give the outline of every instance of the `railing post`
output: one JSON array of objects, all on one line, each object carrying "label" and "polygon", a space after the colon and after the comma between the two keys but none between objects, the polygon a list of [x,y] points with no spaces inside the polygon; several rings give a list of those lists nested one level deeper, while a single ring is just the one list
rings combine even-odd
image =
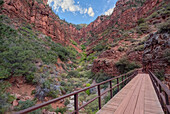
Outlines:
[{"label": "railing post", "polygon": [[100,89],[100,85],[98,85],[98,99],[99,107],[99,111],[101,108],[101,94]]},{"label": "railing post", "polygon": [[78,114],[79,113],[78,106],[78,93],[74,95],[74,104],[75,114]]},{"label": "railing post", "polygon": [[117,78],[117,89],[119,92],[119,78]]},{"label": "railing post", "polygon": [[158,84],[160,94],[162,91],[161,86]]},{"label": "railing post", "polygon": [[123,79],[124,80],[122,75],[122,88],[124,85]]},{"label": "railing post", "polygon": [[110,81],[110,98],[114,97],[113,96],[112,87],[112,81]]},{"label": "railing post", "polygon": [[166,105],[170,105],[169,100],[169,98],[167,94],[166,93],[167,92],[163,92],[165,93],[165,98]]}]

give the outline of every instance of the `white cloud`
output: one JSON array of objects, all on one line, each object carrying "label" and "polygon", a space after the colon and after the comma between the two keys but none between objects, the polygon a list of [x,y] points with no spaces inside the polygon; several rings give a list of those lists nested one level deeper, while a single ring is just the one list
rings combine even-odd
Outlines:
[{"label": "white cloud", "polygon": [[89,7],[88,11],[88,15],[92,17],[94,16],[94,12],[92,7]]},{"label": "white cloud", "polygon": [[87,8],[83,8],[79,5],[79,1],[78,3],[77,1],[78,5],[76,5],[74,0],[48,0],[48,2],[49,6],[53,7],[54,10],[58,11],[60,7],[64,13],[65,11],[76,12],[80,12],[80,14],[84,14],[88,13],[88,15],[93,17],[94,15],[93,9],[90,7],[89,7],[88,11]]},{"label": "white cloud", "polygon": [[112,0],[107,0],[107,3],[110,3],[111,1]]},{"label": "white cloud", "polygon": [[87,7],[84,11],[84,13],[87,13]]},{"label": "white cloud", "polygon": [[109,9],[109,10],[104,13],[104,14],[109,16],[110,15],[113,13],[115,6],[114,7]]}]

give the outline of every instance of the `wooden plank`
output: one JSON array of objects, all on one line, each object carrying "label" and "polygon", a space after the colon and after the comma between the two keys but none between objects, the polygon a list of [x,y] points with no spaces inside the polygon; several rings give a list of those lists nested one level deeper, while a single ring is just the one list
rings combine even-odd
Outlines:
[{"label": "wooden plank", "polygon": [[135,114],[144,114],[144,96],[145,88],[146,76],[144,75],[140,75],[143,76],[143,80],[141,89],[140,90],[139,96],[136,106],[134,113]]},{"label": "wooden plank", "polygon": [[137,84],[141,82],[139,75],[137,76],[138,78],[138,80],[134,80],[137,82],[131,87],[133,88],[129,89],[129,92],[122,102],[119,106],[114,113],[117,114],[123,114],[126,109],[126,107],[127,107],[132,96],[135,91],[135,88],[141,85]]},{"label": "wooden plank", "polygon": [[158,99],[150,78],[148,74],[138,74],[135,78],[130,81],[122,90],[118,93],[106,104],[104,106],[101,110],[96,113],[99,114],[164,114]]},{"label": "wooden plank", "polygon": [[125,110],[124,111],[125,114],[133,114],[135,110],[137,102],[138,102],[139,95],[141,88],[143,84],[142,85],[143,80],[143,76],[142,75],[138,75],[140,76],[140,82],[138,82],[138,84],[136,88],[135,89],[135,90],[131,96],[130,101],[129,101],[127,106]]},{"label": "wooden plank", "polygon": [[[125,87],[120,90],[120,92],[115,95],[108,103],[104,105],[102,109],[97,112],[97,114],[104,114],[102,113],[109,114],[110,113],[110,109],[107,108],[111,108],[112,112],[112,114],[114,113],[123,100],[130,91],[128,90],[132,88],[134,84],[137,84],[138,77],[134,77]],[[114,107],[106,106],[108,105],[112,105]]]},{"label": "wooden plank", "polygon": [[164,113],[161,107],[160,103],[158,99],[155,91],[151,80],[148,74],[146,74],[146,78],[147,78],[145,85],[146,83],[145,89],[145,93],[144,104],[145,108],[143,109],[145,109],[145,113],[149,113],[160,114],[164,114]]}]

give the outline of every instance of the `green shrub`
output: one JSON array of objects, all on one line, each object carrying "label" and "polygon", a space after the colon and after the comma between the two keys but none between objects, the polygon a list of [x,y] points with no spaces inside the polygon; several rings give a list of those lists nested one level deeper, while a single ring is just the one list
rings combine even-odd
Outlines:
[{"label": "green shrub", "polygon": [[159,28],[159,31],[157,32],[161,33],[168,32],[170,33],[170,20],[167,21],[167,22],[160,24],[158,28]]},{"label": "green shrub", "polygon": [[165,10],[167,9],[163,10],[161,13],[160,11],[160,14],[163,18],[165,16],[166,17],[170,16],[170,10]]},{"label": "green shrub", "polygon": [[84,51],[86,49],[85,45],[81,45],[81,49]]},{"label": "green shrub", "polygon": [[141,23],[145,23],[145,19],[144,18],[140,18],[137,23],[139,24],[137,25],[143,24]]},{"label": "green shrub", "polygon": [[41,108],[47,110],[49,110],[47,111],[54,112],[54,110],[51,105],[51,104],[44,107]]},{"label": "green shrub", "polygon": [[69,103],[70,105],[70,103],[69,99],[66,99],[64,103],[64,104],[66,107]]},{"label": "green shrub", "polygon": [[128,72],[136,68],[140,68],[141,66],[138,64],[134,62],[131,62],[125,57],[121,59],[116,63],[115,64],[120,73],[123,74]]},{"label": "green shrub", "polygon": [[107,74],[102,71],[99,72],[92,76],[95,77],[96,82],[99,83],[107,80],[111,78],[113,76],[111,76]]},{"label": "green shrub", "polygon": [[5,0],[0,0],[0,6],[3,5],[4,1]]},{"label": "green shrub", "polygon": [[8,97],[7,102],[10,103],[11,103],[16,99],[15,96],[9,94]]},{"label": "green shrub", "polygon": [[73,45],[77,46],[78,45],[76,41],[75,43],[75,41],[70,39]]},{"label": "green shrub", "polygon": [[[98,110],[98,100],[96,100],[92,102],[85,107],[85,110],[87,114],[95,114]],[[87,97],[90,97],[88,98],[87,99],[87,100],[91,100],[93,98],[97,96],[95,95],[91,95]]]},{"label": "green shrub", "polygon": [[39,3],[43,3],[43,1],[41,0],[35,0]]},{"label": "green shrub", "polygon": [[148,24],[144,23],[143,23],[139,25],[139,29],[140,29],[142,33],[148,33],[149,29],[149,28]]},{"label": "green shrub", "polygon": [[144,45],[140,45],[134,49],[136,50],[134,51],[143,51],[144,49]]},{"label": "green shrub", "polygon": [[[85,91],[87,95],[90,95],[90,90],[89,89]],[[90,87],[90,83],[88,83],[87,82],[86,87]]]},{"label": "green shrub", "polygon": [[119,51],[121,52],[125,50],[123,47],[119,47],[118,50]]},{"label": "green shrub", "polygon": [[163,81],[165,76],[165,72],[162,68],[162,70],[155,71],[154,73],[157,78],[162,81]]},{"label": "green shrub", "polygon": [[31,95],[35,94],[36,92],[36,90],[32,90]]},{"label": "green shrub", "polygon": [[60,85],[62,86],[66,86],[67,84],[63,81],[62,80]]},{"label": "green shrub", "polygon": [[0,95],[0,103],[1,101],[0,106],[0,113],[3,114],[8,111],[9,111],[11,106],[11,101],[9,104],[8,98],[8,94],[4,93],[3,93],[1,94]]},{"label": "green shrub", "polygon": [[155,12],[151,14],[151,18],[155,18],[158,14],[159,13]]},{"label": "green shrub", "polygon": [[92,49],[95,51],[101,51],[106,47],[104,45],[100,44],[99,44]]},{"label": "green shrub", "polygon": [[50,92],[49,91],[47,95],[48,97],[57,98],[59,94],[59,91],[57,89],[56,91],[52,90]]},{"label": "green shrub", "polygon": [[[15,106],[15,110],[20,111],[18,110],[23,110],[30,107],[35,105],[37,103],[34,101],[29,100],[23,101],[21,101],[20,99],[19,104],[16,108]],[[38,109],[34,111],[29,113],[30,114],[34,114],[41,113],[41,109]]]},{"label": "green shrub", "polygon": [[4,114],[6,112],[10,110],[11,105],[12,101],[16,98],[15,97],[11,95],[6,93],[6,90],[12,85],[8,82],[6,81],[2,81],[1,79],[0,84],[0,114]]},{"label": "green shrub", "polygon": [[67,78],[68,77],[79,77],[79,72],[77,71],[72,71],[68,72]]},{"label": "green shrub", "polygon": [[66,107],[63,108],[59,107],[61,108],[57,107],[56,111],[55,111],[57,114],[62,113],[60,114],[65,114],[63,113],[67,111]]},{"label": "green shrub", "polygon": [[105,103],[106,104],[110,99],[110,95],[104,97]]}]

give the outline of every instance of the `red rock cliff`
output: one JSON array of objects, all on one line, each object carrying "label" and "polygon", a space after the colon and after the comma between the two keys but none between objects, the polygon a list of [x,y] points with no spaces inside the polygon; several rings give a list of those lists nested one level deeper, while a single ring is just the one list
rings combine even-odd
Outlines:
[{"label": "red rock cliff", "polygon": [[[99,16],[94,22],[90,23],[87,27],[80,30],[80,38],[89,38],[95,36],[98,38],[103,39],[110,39],[114,37],[121,37],[121,33],[119,36],[119,31],[115,32],[116,29],[119,29],[128,30],[135,27],[137,25],[137,21],[141,18],[144,18],[153,13],[159,5],[163,2],[165,1],[161,0],[137,0],[139,1],[133,0],[118,0],[118,2],[117,2],[113,12],[110,16]],[[101,34],[105,31],[107,30],[108,28],[110,32],[107,36],[102,37]],[[94,45],[98,43],[98,41],[93,40],[92,43],[92,45]],[[90,33],[92,34],[89,34]]]},{"label": "red rock cliff", "polygon": [[[47,6],[47,0],[43,0],[43,2],[42,3],[38,2],[35,0],[4,0],[3,9],[2,14],[8,15],[11,19],[14,19],[19,21],[19,23],[21,23],[25,21],[34,25],[35,29],[36,29],[49,36],[55,41],[62,44],[68,44],[70,43],[70,39],[77,40],[73,37],[79,32],[74,27],[59,19],[59,17],[54,14],[50,7]],[[18,23],[17,21],[16,23]]]}]

